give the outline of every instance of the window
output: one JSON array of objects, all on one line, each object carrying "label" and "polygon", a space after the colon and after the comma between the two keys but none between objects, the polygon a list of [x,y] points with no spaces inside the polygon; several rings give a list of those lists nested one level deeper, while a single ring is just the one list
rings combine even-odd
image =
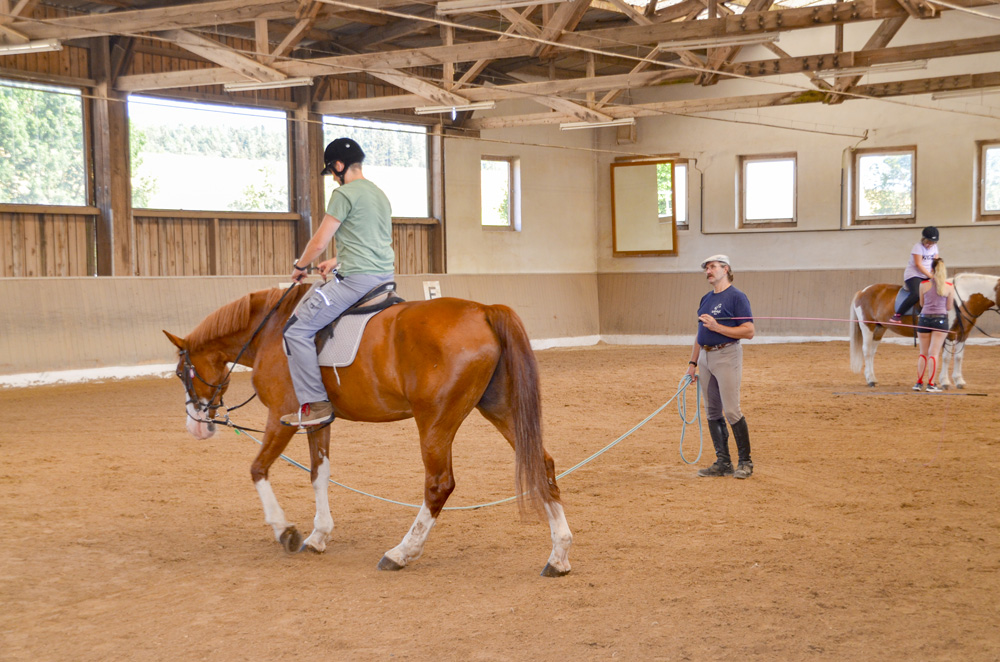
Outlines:
[{"label": "window", "polygon": [[893,149],[875,148],[855,150],[853,162],[851,187],[853,203],[851,207],[854,224],[915,223],[915,193],[916,147],[902,147]]},{"label": "window", "polygon": [[138,208],[288,212],[289,208],[288,128],[285,112],[232,107],[131,96],[128,102],[132,180],[132,204]]},{"label": "window", "polygon": [[[671,175],[670,163],[657,163],[657,180],[659,213],[661,222],[676,221],[676,226],[684,228],[688,227],[687,198],[687,165],[685,161],[674,160],[673,165],[673,175]],[[677,208],[675,215],[671,207],[672,198],[675,202]]]},{"label": "window", "polygon": [[81,91],[72,88],[5,81],[0,81],[0,203],[85,206],[88,202],[86,180],[83,108]]},{"label": "window", "polygon": [[482,156],[481,161],[481,220],[483,228],[520,230],[519,201],[519,159],[508,157]]},{"label": "window", "polygon": [[786,154],[747,156],[740,156],[739,191],[739,227],[794,227],[796,223],[796,154]]},{"label": "window", "polygon": [[977,208],[976,220],[1000,221],[1000,140],[995,141],[981,141],[977,143],[978,149],[978,155],[976,173],[976,192]]},{"label": "window", "polygon": [[[427,218],[429,194],[428,140],[426,127],[415,125],[333,117],[324,117],[324,147],[330,142],[341,137],[347,137],[356,141],[365,152],[364,171],[365,177],[380,187],[390,200],[393,217]],[[324,180],[326,201],[337,185],[332,176]]]}]

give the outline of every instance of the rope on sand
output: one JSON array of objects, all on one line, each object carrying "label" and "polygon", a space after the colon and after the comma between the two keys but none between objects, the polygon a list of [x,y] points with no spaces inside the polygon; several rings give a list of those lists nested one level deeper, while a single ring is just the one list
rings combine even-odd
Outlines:
[{"label": "rope on sand", "polygon": [[[699,461],[702,451],[702,429],[698,413],[700,409],[700,391],[696,390],[696,404],[694,418],[687,420],[686,388],[694,381],[686,374],[679,383],[677,390],[671,398],[636,425],[600,450],[556,476],[557,481],[589,463],[615,446],[641,428],[667,407],[679,395],[684,395],[678,401],[678,412],[682,422],[682,428],[680,442],[680,452],[682,460],[689,465]],[[686,426],[693,423],[698,418],[699,432],[699,456],[692,461],[687,460],[683,452],[684,433]],[[411,504],[368,493],[341,483],[330,478],[329,482],[342,488],[380,501],[411,508],[420,508],[423,504]],[[517,495],[500,500],[467,506],[444,507],[443,510],[475,510],[487,507],[511,502],[517,499]],[[280,454],[280,458],[306,472],[309,468],[284,454]],[[244,429],[233,428],[236,434],[246,436],[260,445],[264,444]]]}]

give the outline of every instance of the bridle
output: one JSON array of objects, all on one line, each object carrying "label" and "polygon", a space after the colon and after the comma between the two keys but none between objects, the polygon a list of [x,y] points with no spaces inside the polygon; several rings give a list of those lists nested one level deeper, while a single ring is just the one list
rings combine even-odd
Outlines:
[{"label": "bridle", "polygon": [[[958,324],[963,335],[965,334],[964,315],[968,315],[973,328],[977,329],[986,336],[992,338],[992,336],[974,322],[981,314],[978,316],[973,315],[962,298],[957,287],[952,287],[958,302],[955,306]],[[1000,300],[988,308],[982,312],[994,311],[1000,316]],[[995,299],[1000,298],[995,296]]]},{"label": "bridle", "polygon": [[[255,390],[252,396],[238,406],[227,409],[223,403],[223,394],[230,382],[230,377],[240,359],[289,293],[299,283],[293,282],[264,317],[241,349],[220,382],[216,384],[211,383],[199,374],[190,358],[190,353],[188,349],[179,350],[180,364],[175,373],[184,385],[187,397],[185,404],[186,415],[200,423],[219,423],[232,427],[240,428],[229,421],[228,412],[233,411],[247,404],[257,395]],[[214,391],[206,403],[202,403],[194,388],[194,383],[196,379]],[[220,408],[226,409],[226,416],[224,420],[214,419],[215,411]],[[207,419],[198,419],[191,415],[186,405],[191,405],[197,414],[205,414]],[[213,405],[217,398],[218,403]]]}]

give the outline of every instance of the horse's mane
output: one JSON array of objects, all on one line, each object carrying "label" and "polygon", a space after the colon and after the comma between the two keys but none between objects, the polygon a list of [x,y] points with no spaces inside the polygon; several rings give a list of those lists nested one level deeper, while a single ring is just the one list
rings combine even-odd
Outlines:
[{"label": "horse's mane", "polygon": [[[219,339],[249,329],[254,312],[271,310],[278,302],[286,290],[273,288],[248,294],[223,306],[210,314],[188,335],[187,340],[192,347],[201,346],[213,340]],[[284,320],[289,317],[294,307],[309,288],[299,287],[283,300],[273,318]]]}]

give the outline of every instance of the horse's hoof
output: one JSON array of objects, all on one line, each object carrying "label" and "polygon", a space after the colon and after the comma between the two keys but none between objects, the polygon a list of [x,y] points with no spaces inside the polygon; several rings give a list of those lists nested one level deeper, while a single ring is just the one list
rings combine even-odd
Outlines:
[{"label": "horse's hoof", "polygon": [[378,570],[389,571],[397,571],[402,570],[405,566],[400,565],[391,559],[387,556],[383,556],[378,564]]},{"label": "horse's hoof", "polygon": [[964,391],[965,385],[965,384],[957,384],[956,387],[958,389],[963,389]]},{"label": "horse's hoof", "polygon": [[544,577],[560,577],[569,574],[570,570],[561,571],[557,569],[553,566],[551,564],[547,563],[540,574]]},{"label": "horse's hoof", "polygon": [[323,554],[326,550],[321,550],[308,544],[304,543],[297,549],[300,553],[304,551],[308,551],[314,554],[318,555]]},{"label": "horse's hoof", "polygon": [[869,381],[867,385],[872,388],[874,388],[875,387],[877,383],[873,381]]},{"label": "horse's hoof", "polygon": [[295,553],[301,550],[303,544],[301,535],[294,526],[285,529],[280,536],[279,540],[284,550],[288,553]]}]

